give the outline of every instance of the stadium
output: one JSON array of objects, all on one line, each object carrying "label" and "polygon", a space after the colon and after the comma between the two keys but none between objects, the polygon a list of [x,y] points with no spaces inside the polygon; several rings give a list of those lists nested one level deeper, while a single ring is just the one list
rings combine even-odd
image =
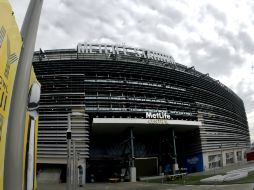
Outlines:
[{"label": "stadium", "polygon": [[[111,176],[127,176],[134,172],[137,177],[158,175],[162,173],[173,173],[182,168],[186,168],[190,172],[197,172],[235,164],[245,161],[245,152],[250,145],[250,135],[243,101],[230,89],[207,74],[200,73],[193,67],[188,67],[175,62],[174,57],[148,50],[117,45],[79,43],[76,49],[40,50],[34,54],[33,64],[38,79],[42,86],[42,91],[39,111],[38,168],[59,167],[64,174],[66,166],[66,132],[68,124],[68,115],[70,115],[73,126],[73,136],[78,139],[77,146],[80,167],[83,168],[87,180],[104,181]],[[82,117],[74,115],[77,112],[85,113]]]}]

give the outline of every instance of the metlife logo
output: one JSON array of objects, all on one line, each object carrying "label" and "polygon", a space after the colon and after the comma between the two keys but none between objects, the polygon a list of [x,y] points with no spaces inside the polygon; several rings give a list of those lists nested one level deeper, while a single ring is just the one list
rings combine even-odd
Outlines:
[{"label": "metlife logo", "polygon": [[153,113],[151,112],[146,112],[146,119],[163,119],[170,120],[171,118],[171,117],[168,113],[164,112]]}]

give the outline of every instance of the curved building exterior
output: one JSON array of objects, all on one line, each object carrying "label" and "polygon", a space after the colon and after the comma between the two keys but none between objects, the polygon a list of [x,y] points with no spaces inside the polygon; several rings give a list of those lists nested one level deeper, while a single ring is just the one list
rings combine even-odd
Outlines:
[{"label": "curved building exterior", "polygon": [[[81,157],[86,159],[88,175],[92,174],[99,180],[101,176],[109,176],[131,166],[137,166],[137,176],[154,175],[165,171],[165,166],[169,164],[172,170],[179,168],[188,168],[189,172],[201,171],[236,163],[244,160],[244,153],[250,144],[249,130],[243,101],[229,88],[205,74],[196,71],[194,67],[189,67],[176,63],[172,57],[147,50],[118,46],[95,44],[79,44],[77,49],[64,49],[35,52],[34,59],[34,66],[37,77],[42,86],[40,110],[38,153],[39,163],[53,163],[64,164],[66,159],[66,141],[65,137],[67,126],[67,114],[76,111],[85,111],[89,116],[88,123],[75,128],[75,136],[84,140],[79,147]],[[152,167],[147,172],[142,169],[148,165]]]}]

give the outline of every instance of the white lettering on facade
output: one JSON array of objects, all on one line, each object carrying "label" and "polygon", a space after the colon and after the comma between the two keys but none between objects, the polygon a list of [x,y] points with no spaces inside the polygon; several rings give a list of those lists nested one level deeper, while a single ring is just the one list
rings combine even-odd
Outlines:
[{"label": "white lettering on facade", "polygon": [[79,53],[93,53],[116,54],[133,55],[140,58],[141,57],[155,60],[159,60],[174,64],[175,64],[174,58],[171,56],[166,55],[159,53],[143,49],[136,48],[126,47],[123,45],[115,45],[97,44],[79,43],[77,47],[78,54]]},{"label": "white lettering on facade", "polygon": [[166,119],[170,120],[171,118],[171,116],[165,112],[151,113],[153,112],[146,112],[146,118],[149,119]]}]

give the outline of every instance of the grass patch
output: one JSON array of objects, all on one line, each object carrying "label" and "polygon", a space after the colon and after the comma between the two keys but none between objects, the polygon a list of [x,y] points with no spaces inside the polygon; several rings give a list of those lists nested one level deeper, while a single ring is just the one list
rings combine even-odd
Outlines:
[{"label": "grass patch", "polygon": [[[174,184],[191,185],[203,185],[210,184],[214,184],[216,183],[201,183],[200,180],[206,178],[213,176],[215,175],[213,174],[209,174],[211,175],[206,175],[188,176],[188,175],[181,179],[179,179],[172,181],[168,181],[164,179],[164,180],[161,179],[149,180],[146,182],[155,183],[159,183]],[[254,181],[254,172],[249,172],[248,176],[244,178],[241,179],[228,182],[221,182],[215,184],[217,184],[225,185],[228,184],[236,184],[253,183]],[[226,175],[224,174],[219,174],[221,175]],[[217,175],[219,175],[218,174],[214,174]]]}]

